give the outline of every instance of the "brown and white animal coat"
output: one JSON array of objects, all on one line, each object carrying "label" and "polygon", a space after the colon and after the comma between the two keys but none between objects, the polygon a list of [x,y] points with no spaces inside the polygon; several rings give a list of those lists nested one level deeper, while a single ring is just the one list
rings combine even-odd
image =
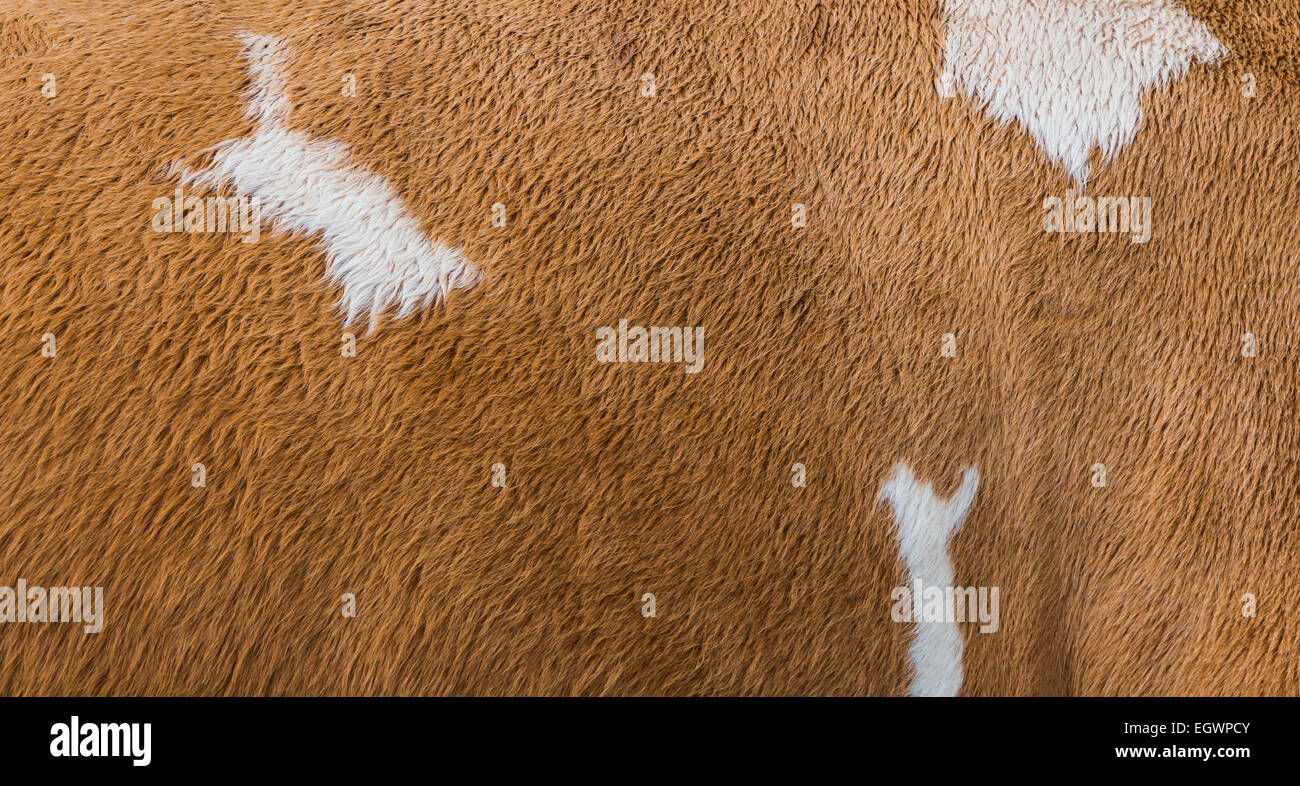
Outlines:
[{"label": "brown and white animal coat", "polygon": [[[57,625],[0,625],[3,694],[1300,694],[1300,259],[1300,49],[1300,4],[1152,0],[553,2],[0,0],[0,386],[0,580],[104,586],[105,624],[97,635]],[[999,629],[891,620],[891,591],[920,576],[1001,591]],[[597,361],[597,330],[618,324],[703,327],[703,368]],[[1149,197],[1151,236],[1044,231],[1044,200],[1066,195]],[[261,235],[153,230],[154,202],[181,187],[186,195],[258,198]],[[356,617],[339,614],[342,594],[356,595]]]}]

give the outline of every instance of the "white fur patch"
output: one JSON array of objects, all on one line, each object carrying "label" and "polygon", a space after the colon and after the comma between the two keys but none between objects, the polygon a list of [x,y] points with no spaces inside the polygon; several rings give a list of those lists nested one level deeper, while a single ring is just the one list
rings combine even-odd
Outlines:
[{"label": "white fur patch", "polygon": [[[928,587],[953,587],[953,569],[947,550],[948,541],[961,526],[972,504],[978,485],[978,471],[973,467],[964,470],[960,487],[950,500],[944,501],[937,498],[930,483],[917,483],[912,470],[900,462],[881,489],[877,499],[889,502],[893,508],[900,553],[912,581]],[[910,691],[912,696],[955,696],[962,685],[962,637],[955,620],[929,622],[917,621],[910,653],[914,676]]]},{"label": "white fur patch", "polygon": [[342,287],[341,307],[345,326],[368,314],[372,331],[384,310],[394,305],[399,318],[431,303],[452,288],[473,286],[478,275],[458,250],[429,241],[392,186],[381,177],[351,164],[348,146],[335,141],[316,139],[288,127],[289,105],[283,45],[277,38],[241,35],[252,84],[246,114],[258,123],[253,134],[217,144],[212,164],[200,172],[183,171],[183,182],[215,189],[228,185],[238,192],[258,198],[275,231],[318,235],[325,251],[327,277]]},{"label": "white fur patch", "polygon": [[944,70],[936,84],[954,84],[981,103],[989,116],[1002,123],[1017,119],[1052,160],[1059,162],[1080,185],[1089,177],[1088,155],[1097,146],[1108,160],[1132,141],[1142,117],[1141,97],[1145,90],[1182,77],[1193,60],[1208,65],[1227,51],[1202,24],[1171,0],[945,0],[947,29]]}]

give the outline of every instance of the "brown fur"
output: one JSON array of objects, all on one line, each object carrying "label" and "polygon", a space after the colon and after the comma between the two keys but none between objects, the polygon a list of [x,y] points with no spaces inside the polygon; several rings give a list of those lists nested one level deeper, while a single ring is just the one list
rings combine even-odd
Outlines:
[{"label": "brown fur", "polygon": [[[90,637],[63,625],[1,625],[4,694],[894,694],[907,690],[909,627],[889,620],[889,589],[906,580],[878,489],[896,460],[949,495],[961,467],[978,462],[982,487],[951,552],[958,583],[1002,587],[1002,630],[987,636],[965,627],[965,694],[1297,694],[1300,448],[1297,284],[1300,10],[1252,3],[1185,3],[1233,53],[1148,96],[1138,138],[1088,184],[1093,193],[1151,195],[1158,234],[1145,247],[1117,237],[1044,235],[1038,205],[1071,184],[1018,127],[993,125],[970,99],[935,96],[943,35],[938,3],[760,2],[102,2],[0,3],[0,200],[0,341],[10,349],[0,373],[0,580],[105,585],[106,630]],[[290,39],[294,127],[349,144],[356,159],[394,184],[427,231],[481,264],[484,282],[406,320],[386,321],[347,359],[320,248],[309,239],[265,232],[261,241],[149,232],[150,201],[172,188],[159,166],[247,132],[239,30]],[[595,329],[624,318],[643,325],[705,325],[706,370],[594,363]],[[1259,358],[1240,357],[1244,331],[1260,336]],[[939,357],[940,335],[957,333],[959,357]],[[791,227],[790,203],[808,204],[808,227]],[[1241,98],[1239,74],[1258,77],[1259,97]],[[509,206],[508,228],[489,225],[494,201]],[[343,592],[358,594],[357,618],[338,614]],[[1088,485],[1092,463],[1107,464],[1107,488]],[[208,487],[190,487],[192,463],[208,465]],[[342,72],[358,75],[357,97],[339,95]],[[43,72],[58,75],[58,97],[39,95]],[[492,463],[508,465],[507,488],[489,485]],[[808,465],[808,488],[790,485],[793,462]],[[45,332],[58,336],[57,359],[38,354]],[[657,594],[658,617],[640,616],[643,592]],[[1259,596],[1258,618],[1240,615],[1245,592]],[[645,71],[656,73],[657,97],[637,93]]]}]

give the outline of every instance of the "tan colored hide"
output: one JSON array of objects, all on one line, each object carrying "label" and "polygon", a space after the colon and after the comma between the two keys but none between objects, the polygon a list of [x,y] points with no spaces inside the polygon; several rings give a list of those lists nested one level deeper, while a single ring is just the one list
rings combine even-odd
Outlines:
[{"label": "tan colored hide", "polygon": [[[963,626],[965,694],[1299,694],[1300,284],[1299,274],[1300,10],[1295,3],[1184,3],[1231,52],[1146,95],[1137,137],[1108,164],[1095,156],[1089,192],[1151,196],[1154,238],[1044,234],[1042,200],[1076,187],[1019,126],[993,123],[971,98],[936,93],[945,30],[940,2],[164,2],[0,0],[0,402],[0,581],[104,586],[104,632],[54,625],[0,625],[4,694],[905,694],[913,626],[890,620],[890,589],[907,581],[880,486],[899,461],[948,497],[965,466],[979,466],[980,491],[950,550],[957,583],[1001,588],[1000,631]],[[203,165],[208,147],[250,133],[239,32],[285,39],[294,129],[348,144],[356,162],[390,182],[430,237],[464,250],[483,280],[408,318],[356,326],[357,358],[341,356],[343,323],[318,241],[264,227],[261,239],[150,231],[151,201],[175,189],[169,161]],[[705,367],[596,363],[596,329],[618,323],[705,327]],[[956,334],[957,358],[940,357],[942,334]],[[357,595],[356,618],[339,613],[343,593]],[[1245,332],[1259,337],[1257,357],[1241,356]],[[807,227],[792,226],[792,204],[807,205]],[[57,97],[41,95],[44,73],[57,75]],[[1093,464],[1106,465],[1107,486],[1089,484]],[[40,355],[45,333],[57,336],[57,357]],[[792,485],[792,464],[807,466],[807,487]],[[193,464],[206,465],[206,488],[191,485]],[[642,594],[656,595],[656,617],[642,616]],[[1244,594],[1258,597],[1257,617],[1242,616]],[[493,463],[507,467],[506,487],[492,486]],[[492,226],[493,204],[506,205],[507,226]],[[1245,72],[1257,77],[1257,96],[1241,95]],[[356,76],[356,96],[341,94],[343,73]]]}]

